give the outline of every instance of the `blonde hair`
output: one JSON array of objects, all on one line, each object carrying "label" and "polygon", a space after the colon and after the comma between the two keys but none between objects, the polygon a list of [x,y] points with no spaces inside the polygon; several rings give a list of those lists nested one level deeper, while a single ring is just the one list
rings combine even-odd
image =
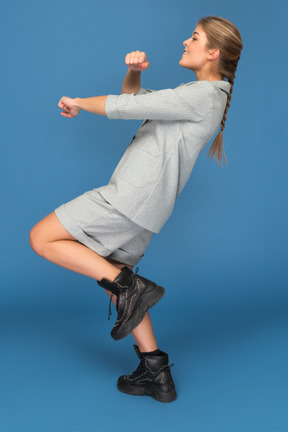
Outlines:
[{"label": "blonde hair", "polygon": [[217,153],[217,160],[220,167],[222,167],[222,150],[225,163],[228,164],[225,155],[223,141],[223,131],[225,127],[227,112],[229,108],[232,95],[237,66],[243,46],[240,32],[234,24],[228,20],[217,16],[208,16],[200,19],[197,23],[200,27],[201,26],[207,37],[207,49],[219,49],[220,53],[217,72],[221,74],[223,78],[227,78],[231,86],[221,124],[221,129],[214,140],[212,145],[208,152],[208,157],[214,158],[216,151]]}]

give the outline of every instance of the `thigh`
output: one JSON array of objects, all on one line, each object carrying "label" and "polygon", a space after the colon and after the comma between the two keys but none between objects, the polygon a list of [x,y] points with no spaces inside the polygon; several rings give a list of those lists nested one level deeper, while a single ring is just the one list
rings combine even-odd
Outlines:
[{"label": "thigh", "polygon": [[33,227],[31,231],[31,235],[35,237],[41,237],[41,241],[47,242],[59,240],[76,240],[64,227],[59,220],[56,215],[54,211],[49,214],[41,220]]}]

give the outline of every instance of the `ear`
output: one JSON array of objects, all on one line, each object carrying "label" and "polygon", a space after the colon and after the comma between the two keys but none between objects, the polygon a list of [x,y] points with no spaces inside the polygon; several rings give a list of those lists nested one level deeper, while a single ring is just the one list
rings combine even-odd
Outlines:
[{"label": "ear", "polygon": [[213,60],[217,59],[220,55],[220,50],[218,49],[211,49],[213,50],[209,50],[208,57],[209,60]]}]

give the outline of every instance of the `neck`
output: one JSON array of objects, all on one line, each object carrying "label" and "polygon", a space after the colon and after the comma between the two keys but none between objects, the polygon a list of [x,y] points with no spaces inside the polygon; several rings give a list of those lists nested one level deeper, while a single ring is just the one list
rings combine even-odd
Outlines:
[{"label": "neck", "polygon": [[205,71],[194,71],[196,75],[198,81],[203,80],[212,81],[219,80],[223,80],[223,76],[221,74],[217,73],[213,73]]}]

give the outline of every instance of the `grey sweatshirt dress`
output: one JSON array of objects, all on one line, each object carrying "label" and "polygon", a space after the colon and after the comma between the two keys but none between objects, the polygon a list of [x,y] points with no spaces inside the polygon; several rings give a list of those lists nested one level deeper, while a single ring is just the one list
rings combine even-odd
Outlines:
[{"label": "grey sweatshirt dress", "polygon": [[157,91],[141,88],[135,94],[108,95],[105,106],[108,119],[140,119],[144,120],[116,167],[107,185],[89,191],[56,209],[56,214],[67,230],[79,241],[104,256],[109,256],[117,260],[134,265],[142,256],[154,233],[158,233],[171,215],[176,200],[187,182],[199,154],[217,131],[223,117],[230,88],[230,83],[226,81],[200,81],[185,82],[173,89],[169,88]]},{"label": "grey sweatshirt dress", "polygon": [[108,119],[145,119],[134,138],[127,148],[112,175],[108,185],[98,188],[100,194],[119,211],[139,225],[155,233],[159,233],[161,229],[171,215],[176,199],[183,189],[190,176],[194,165],[199,154],[214,135],[219,127],[222,120],[230,88],[230,83],[224,80],[216,81],[206,81],[202,80],[184,83],[173,89],[167,89],[156,91],[140,88],[137,93],[116,95],[108,95],[105,107]]}]

